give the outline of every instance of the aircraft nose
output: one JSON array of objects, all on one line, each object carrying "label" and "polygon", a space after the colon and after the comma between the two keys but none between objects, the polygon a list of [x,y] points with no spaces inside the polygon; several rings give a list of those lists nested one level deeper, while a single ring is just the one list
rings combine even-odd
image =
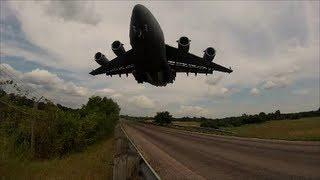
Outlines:
[{"label": "aircraft nose", "polygon": [[144,5],[138,4],[134,6],[132,14],[135,18],[136,20],[140,20],[141,21],[145,15],[146,15],[147,11],[146,7],[142,6]]},{"label": "aircraft nose", "polygon": [[147,8],[140,4],[136,4],[138,5],[135,5],[132,12],[131,21],[131,27],[130,32],[132,35],[132,37],[139,38],[139,39],[144,38],[143,34],[148,23],[148,14],[149,12]]},{"label": "aircraft nose", "polygon": [[146,7],[140,4],[138,4],[134,6],[133,11],[133,12],[137,12],[135,13],[139,12],[143,12],[146,8]]}]

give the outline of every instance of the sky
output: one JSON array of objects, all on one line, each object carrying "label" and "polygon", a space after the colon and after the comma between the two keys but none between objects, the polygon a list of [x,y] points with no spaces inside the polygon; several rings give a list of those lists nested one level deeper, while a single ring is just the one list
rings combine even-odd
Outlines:
[{"label": "sky", "polygon": [[[216,118],[263,112],[273,112],[279,109],[282,112],[295,112],[319,109],[319,60],[319,1],[263,1],[230,1],[226,2],[218,1],[177,1],[170,2],[164,1],[142,2],[124,1],[120,2],[86,1],[43,1],[39,2],[27,1],[1,1],[0,29],[1,37],[0,48],[1,68],[15,75],[19,80],[54,102],[75,108],[80,107],[93,95],[105,96],[113,99],[121,106],[121,113],[136,116],[154,116],[157,111],[168,111],[176,117],[189,116]],[[120,40],[128,51],[131,47],[129,41],[129,26],[132,9],[138,3],[145,5],[155,16],[162,28],[167,45],[177,46],[176,40],[185,35],[191,40],[190,52],[199,56],[203,56],[203,50],[210,46],[214,47],[217,52],[214,61],[227,67],[231,66],[234,72],[230,74],[215,72],[211,76],[178,74],[175,82],[164,87],[156,87],[149,84],[137,84],[132,75],[119,77],[93,76],[87,74],[98,66],[92,58],[97,51],[103,52],[110,60],[116,57],[111,48],[111,43],[116,40]]]}]

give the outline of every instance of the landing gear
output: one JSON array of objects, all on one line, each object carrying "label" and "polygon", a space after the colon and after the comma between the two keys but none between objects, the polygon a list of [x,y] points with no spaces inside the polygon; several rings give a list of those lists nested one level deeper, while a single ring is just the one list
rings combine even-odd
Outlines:
[{"label": "landing gear", "polygon": [[142,74],[140,74],[135,71],[132,72],[132,73],[136,81],[140,84],[144,82],[143,79],[143,78]]},{"label": "landing gear", "polygon": [[171,73],[169,75],[168,83],[173,83],[176,77],[176,72],[173,70],[171,70]]}]

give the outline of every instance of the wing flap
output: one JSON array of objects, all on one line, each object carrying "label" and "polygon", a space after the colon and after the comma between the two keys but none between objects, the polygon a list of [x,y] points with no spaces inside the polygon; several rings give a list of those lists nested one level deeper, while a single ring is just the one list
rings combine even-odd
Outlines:
[{"label": "wing flap", "polygon": [[102,74],[106,72],[106,68],[104,66],[100,66],[99,68],[92,70],[89,74],[96,76],[94,75],[97,75]]},{"label": "wing flap", "polygon": [[134,66],[132,65],[130,65],[126,67],[116,68],[118,69],[113,69],[107,72],[106,71],[106,75],[115,75],[128,74],[132,73],[133,69],[134,71]]},{"label": "wing flap", "polygon": [[207,68],[200,66],[191,65],[182,63],[169,62],[169,64],[170,68],[174,70],[175,72],[180,73],[178,72],[193,73],[208,74],[212,74],[213,72],[214,71],[210,68]]}]

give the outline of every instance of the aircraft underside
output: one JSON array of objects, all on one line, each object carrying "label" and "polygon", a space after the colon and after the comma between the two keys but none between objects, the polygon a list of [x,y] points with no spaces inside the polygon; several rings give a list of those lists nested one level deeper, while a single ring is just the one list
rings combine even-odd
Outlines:
[{"label": "aircraft underside", "polygon": [[185,73],[188,75],[189,73],[200,74],[211,74],[215,71],[230,73],[232,72],[231,68],[227,68],[213,62],[216,52],[214,48],[210,47],[204,50],[203,57],[199,57],[190,53],[189,54],[190,40],[186,37],[182,37],[177,41],[178,47],[176,48],[164,43],[164,36],[160,26],[157,21],[148,9],[141,5],[136,5],[133,10],[131,18],[130,29],[130,43],[133,49],[126,51],[120,41],[114,41],[111,46],[113,51],[117,56],[117,57],[109,61],[104,54],[97,52],[94,57],[95,61],[101,66],[89,73],[92,75],[105,74],[108,76],[127,74],[133,74],[133,75],[138,83],[142,83],[146,82],[156,86],[165,86],[169,83],[173,83],[177,73]]},{"label": "aircraft underside", "polygon": [[147,72],[143,73],[142,79],[141,80],[137,80],[139,77],[136,78],[136,79],[138,83],[140,82],[141,83],[146,82],[156,86],[163,86],[168,85],[166,84],[171,82],[168,82],[168,74],[165,74],[165,72],[161,71],[157,72]]}]

